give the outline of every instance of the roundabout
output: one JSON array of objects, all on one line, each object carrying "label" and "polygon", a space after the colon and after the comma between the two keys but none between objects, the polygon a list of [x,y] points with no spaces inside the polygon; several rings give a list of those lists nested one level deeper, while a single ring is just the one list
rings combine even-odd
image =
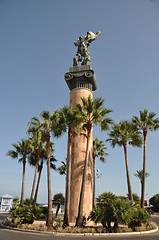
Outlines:
[{"label": "roundabout", "polygon": [[[83,235],[77,234],[70,234],[72,235],[54,233],[42,232],[37,232],[22,230],[13,229],[9,229],[3,228],[1,225],[0,234],[0,240],[11,240],[9,239],[16,240],[22,240],[20,239],[27,240],[35,240],[50,239],[54,240],[55,239],[68,239],[70,240],[79,239],[79,240],[84,238],[85,240],[94,239],[102,240],[103,239],[128,239],[133,240],[134,238],[138,240],[140,239],[149,240],[158,240],[159,238],[159,231],[153,232],[155,231],[141,232],[143,233],[136,232],[131,233],[109,234],[97,235],[87,234]],[[159,226],[159,215],[154,215],[156,216],[152,216],[152,220]],[[7,216],[7,214],[0,214],[0,222],[2,222]]]}]

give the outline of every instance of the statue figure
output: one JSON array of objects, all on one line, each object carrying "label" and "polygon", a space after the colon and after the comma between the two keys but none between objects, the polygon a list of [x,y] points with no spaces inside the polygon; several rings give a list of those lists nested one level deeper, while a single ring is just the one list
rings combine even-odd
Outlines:
[{"label": "statue figure", "polygon": [[87,32],[87,35],[82,37],[80,36],[77,41],[74,42],[74,45],[77,46],[77,51],[76,55],[73,59],[73,66],[78,66],[79,62],[82,62],[81,65],[90,65],[90,55],[88,47],[92,41],[96,40],[101,33],[100,31],[95,34],[92,32]]}]

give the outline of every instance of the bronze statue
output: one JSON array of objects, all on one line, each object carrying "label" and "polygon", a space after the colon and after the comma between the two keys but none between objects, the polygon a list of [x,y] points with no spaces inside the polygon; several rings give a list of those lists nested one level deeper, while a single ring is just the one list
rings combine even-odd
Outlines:
[{"label": "bronze statue", "polygon": [[73,66],[78,66],[79,62],[82,62],[81,65],[90,65],[90,55],[88,47],[92,41],[96,40],[101,33],[100,31],[95,34],[92,32],[87,32],[87,35],[82,37],[80,36],[77,41],[74,42],[74,45],[77,46],[77,51],[76,55],[73,59]]}]

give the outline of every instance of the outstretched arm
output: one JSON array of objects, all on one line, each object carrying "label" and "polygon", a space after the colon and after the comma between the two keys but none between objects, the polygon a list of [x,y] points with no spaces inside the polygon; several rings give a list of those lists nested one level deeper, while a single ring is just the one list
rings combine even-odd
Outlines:
[{"label": "outstretched arm", "polygon": [[101,33],[100,31],[95,34],[92,32],[87,32],[87,42],[91,43],[93,41],[97,39]]}]

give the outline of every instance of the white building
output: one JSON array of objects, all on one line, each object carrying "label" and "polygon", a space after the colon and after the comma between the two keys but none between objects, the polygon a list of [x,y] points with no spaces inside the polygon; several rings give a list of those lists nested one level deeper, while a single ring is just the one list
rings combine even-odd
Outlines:
[{"label": "white building", "polygon": [[6,194],[0,197],[0,211],[6,212],[4,211],[10,211],[10,210],[12,207],[13,197],[8,194]]}]

